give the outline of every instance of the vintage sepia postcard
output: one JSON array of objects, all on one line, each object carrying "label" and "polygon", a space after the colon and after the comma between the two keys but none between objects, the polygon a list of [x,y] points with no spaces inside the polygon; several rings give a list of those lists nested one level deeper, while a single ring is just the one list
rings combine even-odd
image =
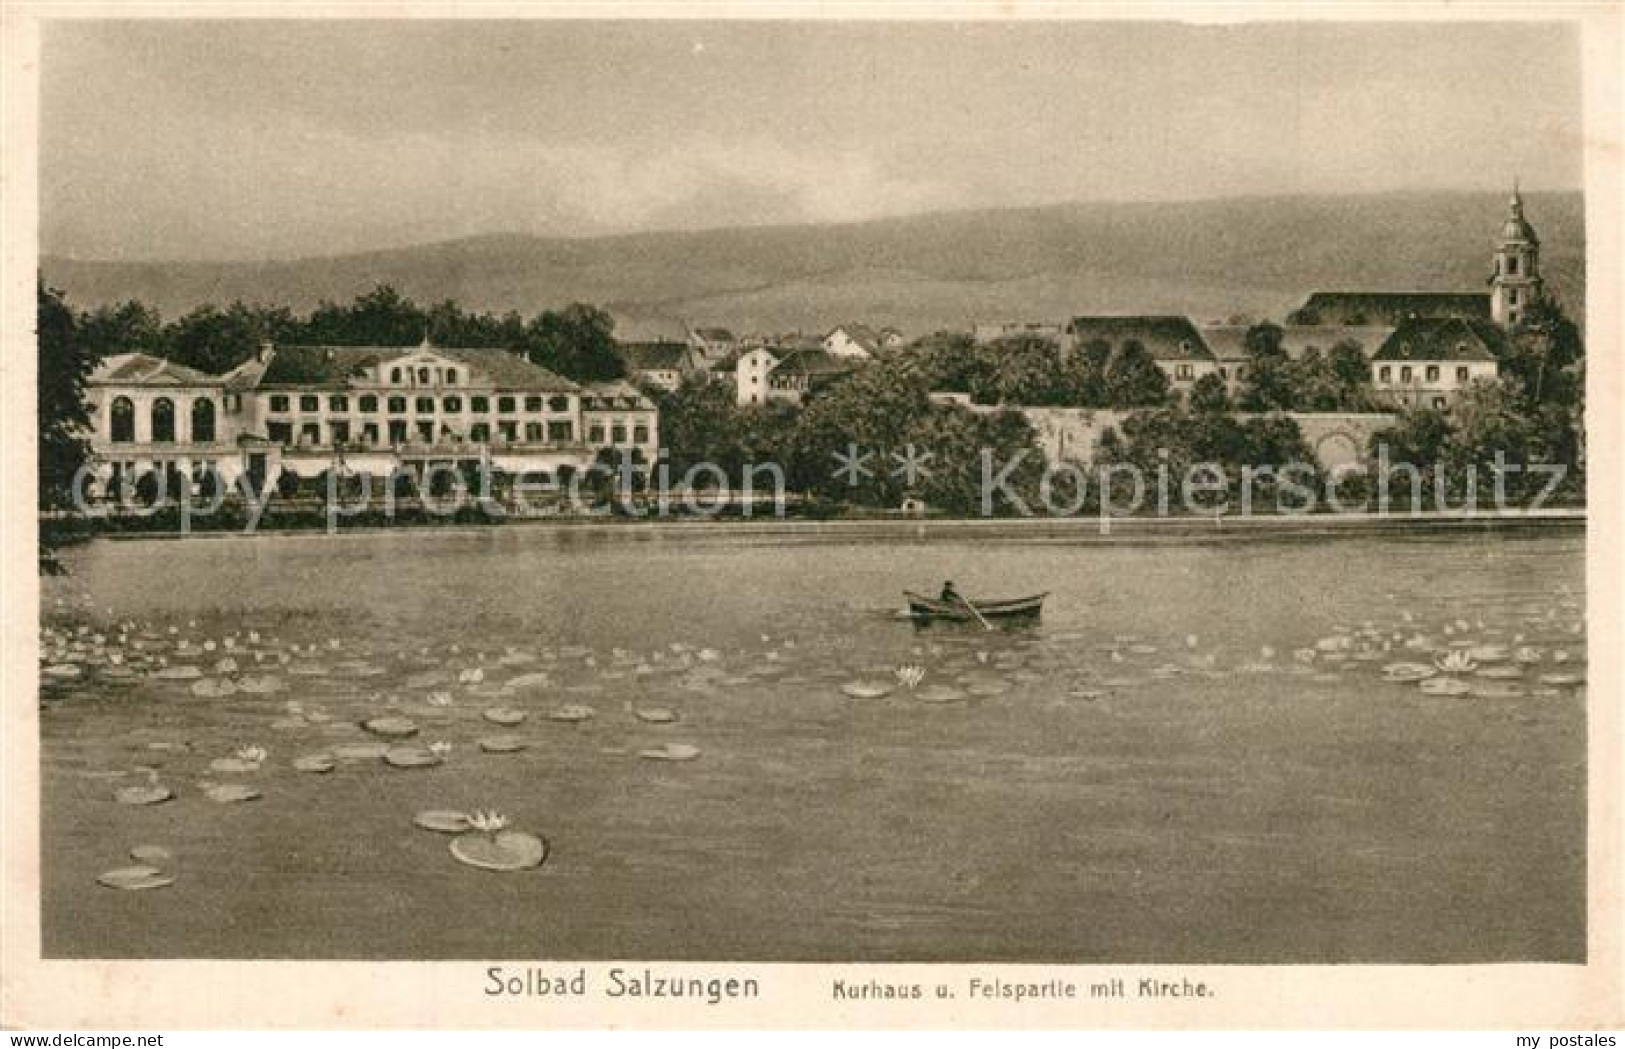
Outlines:
[{"label": "vintage sepia postcard", "polygon": [[5,515],[3,1024],[22,1029],[582,1027],[1605,1028],[1622,1024],[1620,939],[1621,458],[1621,4],[1517,5],[490,5],[11,5],[4,10],[4,462],[17,495]]}]

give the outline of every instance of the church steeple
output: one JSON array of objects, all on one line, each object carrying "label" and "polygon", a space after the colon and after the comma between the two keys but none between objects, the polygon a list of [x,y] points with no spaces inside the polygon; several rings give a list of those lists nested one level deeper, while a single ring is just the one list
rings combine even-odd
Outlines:
[{"label": "church steeple", "polygon": [[1541,298],[1543,282],[1539,272],[1539,239],[1524,216],[1524,205],[1518,185],[1514,180],[1513,191],[1493,259],[1494,269],[1490,280],[1492,316],[1496,323],[1509,328],[1518,326],[1530,306]]}]

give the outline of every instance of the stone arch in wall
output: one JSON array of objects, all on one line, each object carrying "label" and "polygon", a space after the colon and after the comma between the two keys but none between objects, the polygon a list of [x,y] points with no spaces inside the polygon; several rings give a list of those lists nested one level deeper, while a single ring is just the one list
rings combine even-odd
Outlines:
[{"label": "stone arch in wall", "polygon": [[1336,429],[1319,436],[1314,443],[1314,450],[1317,461],[1323,468],[1328,469],[1359,462],[1363,459],[1362,445],[1355,435],[1348,430]]}]

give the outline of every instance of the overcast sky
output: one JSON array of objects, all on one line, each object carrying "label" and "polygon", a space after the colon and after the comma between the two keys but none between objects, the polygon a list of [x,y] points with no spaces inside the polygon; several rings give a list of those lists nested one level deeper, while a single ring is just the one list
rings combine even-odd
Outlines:
[{"label": "overcast sky", "polygon": [[1516,173],[1527,188],[1578,188],[1582,183],[1578,34],[1562,26],[1534,24],[1198,27],[1167,24],[1034,23],[402,22],[242,22],[53,22],[44,37],[41,150],[43,250],[86,258],[264,258],[336,253],[490,232],[582,234],[854,219],[931,210],[1081,200],[1193,199],[1247,194],[1505,187]]}]

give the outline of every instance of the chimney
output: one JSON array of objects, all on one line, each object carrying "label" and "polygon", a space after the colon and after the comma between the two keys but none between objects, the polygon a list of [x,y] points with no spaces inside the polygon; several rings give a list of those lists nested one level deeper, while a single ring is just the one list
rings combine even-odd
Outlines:
[{"label": "chimney", "polygon": [[322,353],[322,359],[324,363],[331,364],[334,360],[334,351],[332,347],[324,347]]},{"label": "chimney", "polygon": [[264,363],[271,357],[274,352],[274,343],[269,340],[262,340],[259,343],[254,355],[255,362]]}]

